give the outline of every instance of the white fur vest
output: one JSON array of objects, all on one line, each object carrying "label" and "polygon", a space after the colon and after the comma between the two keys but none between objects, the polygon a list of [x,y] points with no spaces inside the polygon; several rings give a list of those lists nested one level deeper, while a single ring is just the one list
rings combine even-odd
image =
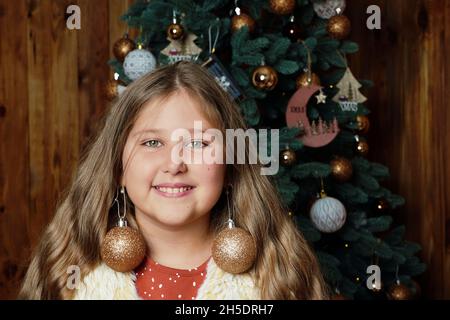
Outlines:
[{"label": "white fur vest", "polygon": [[[104,264],[102,264],[86,275],[76,290],[74,297],[77,300],[122,300],[139,299],[135,285],[135,277],[134,273],[126,273],[116,272]],[[196,299],[201,300],[253,300],[260,299],[260,292],[256,287],[252,278],[248,273],[236,275],[225,272],[218,267],[211,258],[207,267],[206,277],[199,289]]]}]

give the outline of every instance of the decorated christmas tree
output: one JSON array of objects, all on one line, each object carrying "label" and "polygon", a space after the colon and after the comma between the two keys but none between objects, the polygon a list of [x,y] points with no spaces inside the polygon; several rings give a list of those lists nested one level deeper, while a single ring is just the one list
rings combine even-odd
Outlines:
[{"label": "decorated christmas tree", "polygon": [[268,0],[243,1],[206,0],[152,1],[136,1],[122,17],[129,27],[137,31],[137,37],[132,39],[126,34],[114,44],[114,58],[109,62],[117,75],[108,84],[109,97],[114,98],[132,81],[158,66],[186,60],[201,64],[211,72],[222,86],[236,100],[249,127],[280,129],[280,167],[278,173],[272,177],[290,216],[315,250],[327,282],[335,294],[335,298],[378,299],[413,299],[419,288],[413,278],[426,269],[416,255],[420,250],[419,245],[403,240],[405,228],[394,224],[391,211],[405,203],[403,199],[382,186],[381,181],[389,176],[388,169],[383,165],[371,162],[367,158],[369,145],[365,136],[369,128],[368,109],[363,103],[367,100],[361,92],[373,86],[370,81],[356,79],[350,69],[345,55],[357,53],[359,45],[347,39],[351,28],[349,19],[345,15],[345,0]]}]

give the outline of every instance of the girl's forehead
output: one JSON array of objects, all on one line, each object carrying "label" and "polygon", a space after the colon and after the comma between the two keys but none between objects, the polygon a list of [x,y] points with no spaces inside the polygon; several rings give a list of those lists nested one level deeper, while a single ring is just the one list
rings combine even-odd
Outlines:
[{"label": "girl's forehead", "polygon": [[133,127],[133,131],[154,130],[173,130],[179,128],[193,129],[196,122],[201,124],[204,129],[215,127],[211,120],[207,115],[207,111],[210,107],[201,99],[190,94],[185,90],[178,90],[168,96],[160,97],[156,97],[151,100],[146,102],[139,113]]}]

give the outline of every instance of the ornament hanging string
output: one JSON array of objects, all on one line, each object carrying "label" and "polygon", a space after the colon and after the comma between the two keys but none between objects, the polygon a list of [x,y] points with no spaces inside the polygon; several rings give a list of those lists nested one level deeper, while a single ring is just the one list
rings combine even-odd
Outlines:
[{"label": "ornament hanging string", "polygon": [[229,217],[227,222],[227,226],[230,230],[231,229],[235,227],[234,218],[234,211],[230,205],[229,198],[229,190],[231,187],[231,185],[228,185],[226,190],[227,204],[228,211]]},{"label": "ornament hanging string", "polygon": [[118,190],[116,190],[116,194],[114,199],[113,204],[116,203],[117,205],[117,213],[119,220],[119,221],[123,219],[124,217],[125,216],[121,216],[120,211],[120,204],[118,198]]},{"label": "ornament hanging string", "polygon": [[340,289],[339,289],[341,286],[341,281],[343,280],[335,280],[334,283],[334,288],[335,288],[334,290],[336,294],[340,295],[341,293]]},{"label": "ornament hanging string", "polygon": [[398,285],[400,284],[399,273],[399,266],[397,263],[395,275],[396,280],[396,284]]},{"label": "ornament hanging string", "polygon": [[[126,227],[126,223],[125,218],[127,210],[126,207],[126,198],[125,191],[122,185],[120,192],[123,194],[124,208],[124,210],[122,215],[120,214],[119,205],[118,206],[119,226],[120,225],[125,224]],[[119,203],[118,200],[117,203]]]},{"label": "ornament hanging string", "polygon": [[125,33],[128,37],[129,33],[129,25],[131,17],[129,16],[128,15],[125,19],[126,25],[126,33]]},{"label": "ornament hanging string", "polygon": [[232,222],[234,214],[233,212],[232,214],[232,209],[230,205],[229,198],[229,187],[227,187],[226,192],[227,202],[229,217],[229,221],[231,220]]},{"label": "ornament hanging string", "polygon": [[177,11],[174,9],[172,13],[172,22],[173,24],[177,24],[177,16],[176,18]]},{"label": "ornament hanging string", "polygon": [[326,194],[324,188],[323,177],[320,177],[321,185],[320,197],[323,198],[327,195]]},{"label": "ornament hanging string", "polygon": [[286,142],[285,144],[285,148],[286,150],[290,148],[289,142]]},{"label": "ornament hanging string", "polygon": [[238,0],[235,0],[234,3],[234,8],[235,6],[234,12],[237,14],[235,15],[240,15],[241,11],[240,13],[240,9],[238,5]]},{"label": "ornament hanging string", "polygon": [[141,25],[139,28],[139,35],[137,39],[137,45],[138,49],[142,49],[144,46],[144,41],[143,28]]},{"label": "ornament hanging string", "polygon": [[124,210],[123,217],[124,219],[127,211],[126,204],[126,197],[125,192],[123,186],[121,191],[123,195],[124,201]]},{"label": "ornament hanging string", "polygon": [[[212,54],[214,53],[216,48],[215,48],[219,37],[220,29],[220,24],[218,24],[218,20],[216,23],[209,26],[208,31],[209,50],[209,53]],[[212,28],[215,26],[217,26],[216,34],[215,36],[214,43],[212,43]]]}]

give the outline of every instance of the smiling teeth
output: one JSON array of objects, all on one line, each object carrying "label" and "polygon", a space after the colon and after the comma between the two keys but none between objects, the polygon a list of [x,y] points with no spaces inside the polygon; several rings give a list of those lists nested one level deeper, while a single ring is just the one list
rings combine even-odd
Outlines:
[{"label": "smiling teeth", "polygon": [[160,187],[156,186],[155,188],[160,191],[166,193],[175,193],[184,192],[189,190],[193,188],[191,187],[176,188],[172,188]]}]

